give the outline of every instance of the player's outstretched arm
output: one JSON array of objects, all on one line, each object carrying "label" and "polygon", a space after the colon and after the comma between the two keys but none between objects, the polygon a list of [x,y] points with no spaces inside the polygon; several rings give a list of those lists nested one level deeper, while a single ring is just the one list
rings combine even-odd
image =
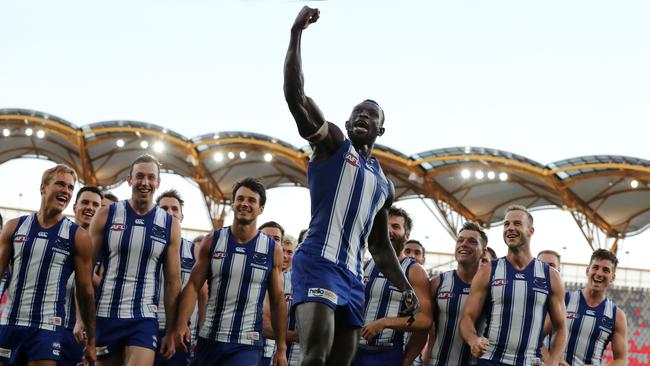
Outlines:
[{"label": "player's outstretched arm", "polygon": [[80,227],[76,230],[75,239],[75,244],[73,257],[73,261],[75,276],[75,287],[74,292],[76,296],[76,304],[78,312],[81,316],[86,334],[86,342],[84,350],[84,362],[91,364],[96,361],[95,338],[95,299],[94,288],[92,280],[93,268],[93,249],[90,237],[87,231]]},{"label": "player's outstretched arm", "polygon": [[549,272],[551,279],[551,292],[548,312],[552,326],[552,332],[553,336],[549,352],[549,361],[545,360],[545,364],[556,365],[561,360],[566,347],[568,332],[566,322],[565,290],[558,271],[551,270]]},{"label": "player's outstretched arm", "polygon": [[478,335],[475,325],[479,319],[487,296],[488,286],[492,267],[487,265],[480,268],[472,281],[469,295],[467,299],[460,325],[460,334],[465,341],[470,347],[471,352],[474,357],[479,358],[487,351],[488,343],[487,339]]},{"label": "player's outstretched arm", "polygon": [[201,244],[196,263],[192,270],[189,280],[183,289],[180,297],[174,333],[175,343],[181,346],[185,352],[190,352],[186,346],[186,342],[189,342],[191,338],[191,332],[187,324],[196,305],[198,296],[207,280],[210,265],[213,234],[212,232],[205,236]]},{"label": "player's outstretched arm", "polygon": [[283,254],[280,242],[275,244],[274,249],[273,267],[269,278],[268,295],[271,314],[271,321],[276,343],[276,351],[273,360],[273,366],[287,366],[286,351],[287,347],[286,340],[287,325],[288,325],[286,304],[283,293],[284,289],[284,279],[282,273]]},{"label": "player's outstretched arm", "polygon": [[628,341],[627,332],[627,320],[625,314],[621,309],[617,308],[616,315],[616,321],[615,328],[611,343],[612,343],[612,350],[614,359],[607,366],[620,366],[627,365],[627,345]]},{"label": "player's outstretched arm", "polygon": [[2,276],[9,266],[9,262],[13,255],[13,248],[12,237],[17,227],[19,220],[17,217],[6,222],[4,226],[3,230],[0,231],[0,276]]}]

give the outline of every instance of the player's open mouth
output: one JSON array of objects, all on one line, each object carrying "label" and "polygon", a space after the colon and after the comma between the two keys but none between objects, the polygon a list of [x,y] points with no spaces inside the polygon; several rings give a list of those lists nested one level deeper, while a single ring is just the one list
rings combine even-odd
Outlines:
[{"label": "player's open mouth", "polygon": [[60,194],[56,196],[56,200],[63,204],[66,204],[68,202],[68,198],[67,196],[63,194]]},{"label": "player's open mouth", "polygon": [[595,278],[597,277],[592,277],[592,281],[595,283],[600,284],[604,282],[604,280],[600,279]]}]

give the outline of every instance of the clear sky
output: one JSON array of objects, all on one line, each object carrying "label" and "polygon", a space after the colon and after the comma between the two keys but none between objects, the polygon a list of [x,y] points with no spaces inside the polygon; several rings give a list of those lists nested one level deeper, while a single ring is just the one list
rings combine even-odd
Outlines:
[{"label": "clear sky", "polygon": [[[386,111],[386,134],[378,142],[408,154],[449,146],[476,146],[496,148],[520,154],[544,164],[571,157],[599,154],[623,155],[650,159],[647,140],[650,130],[650,45],[649,1],[483,1],[365,1],[337,0],[305,2],[280,0],[204,1],[20,1],[0,1],[0,108],[27,108],[54,114],[77,125],[117,119],[128,119],[159,124],[189,137],[219,131],[244,130],[266,134],[302,146],[282,95],[282,69],[291,23],[304,3],[321,8],[321,19],[307,30],[302,40],[307,94],[315,99],[329,120],[342,125],[354,104],[366,98],[376,99]],[[538,246],[587,247],[569,214],[549,210],[538,224]],[[626,240],[623,250],[631,253],[626,264],[650,267],[639,259],[650,241],[650,233]],[[193,227],[208,227],[199,194],[186,189],[196,217],[185,223]],[[27,186],[4,181],[0,205],[10,205]],[[422,228],[432,218],[419,200],[402,204],[416,213],[416,221]],[[298,228],[307,225],[309,205],[298,204],[292,207],[291,217],[305,217],[286,226]],[[432,249],[445,251],[439,240],[450,241],[442,231],[418,232],[419,237],[429,236]],[[276,209],[269,206],[265,217],[279,220],[287,214],[285,204]],[[268,200],[285,201],[288,194],[281,188]],[[502,245],[497,230],[491,230],[492,241]],[[307,198],[305,189],[296,189],[289,193]],[[584,258],[586,251],[575,251],[577,259]]]}]

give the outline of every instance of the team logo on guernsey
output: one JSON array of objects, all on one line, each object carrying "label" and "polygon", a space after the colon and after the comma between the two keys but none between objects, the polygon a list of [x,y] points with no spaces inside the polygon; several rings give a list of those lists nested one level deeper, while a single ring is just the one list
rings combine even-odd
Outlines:
[{"label": "team logo on guernsey", "polygon": [[267,255],[265,254],[260,253],[256,253],[253,255],[252,262],[255,264],[261,265],[266,264],[267,259]]},{"label": "team logo on guernsey", "polygon": [[126,225],[122,224],[114,224],[111,226],[111,230],[114,231],[124,231],[126,229]]},{"label": "team logo on guernsey", "polygon": [[324,298],[330,301],[335,304],[337,304],[337,300],[338,298],[337,294],[329,290],[321,288],[309,288],[308,293],[308,297],[317,297]]},{"label": "team logo on guernsey", "polygon": [[359,162],[358,157],[353,154],[349,152],[345,154],[344,158],[347,163],[355,167],[359,167]]},{"label": "team logo on guernsey", "polygon": [[567,319],[575,319],[579,318],[579,314],[575,312],[567,312]]},{"label": "team logo on guernsey", "polygon": [[152,236],[153,236],[164,241],[166,240],[167,236],[165,229],[165,228],[155,225],[153,225],[152,230]]},{"label": "team logo on guernsey", "polygon": [[60,237],[54,242],[54,246],[58,248],[66,250],[69,249],[70,245],[70,244],[69,240]]},{"label": "team logo on guernsey", "polygon": [[455,294],[452,292],[446,291],[442,291],[438,294],[437,298],[442,300],[454,298]]},{"label": "team logo on guernsey", "polygon": [[226,253],[222,251],[217,251],[213,256],[214,259],[222,259],[226,257]]},{"label": "team logo on guernsey", "polygon": [[606,328],[610,330],[613,328],[614,324],[612,319],[607,317],[602,317],[601,324],[604,328]]},{"label": "team logo on guernsey", "polygon": [[492,282],[492,287],[504,286],[508,284],[506,283],[509,282],[505,279],[497,279],[493,281]]},{"label": "team logo on guernsey", "polygon": [[26,235],[16,235],[14,241],[14,242],[18,244],[26,242],[28,239]]},{"label": "team logo on guernsey", "polygon": [[194,260],[190,258],[185,258],[181,259],[181,265],[182,269],[189,270],[191,270],[193,266],[194,262]]},{"label": "team logo on guernsey", "polygon": [[533,282],[533,286],[542,289],[546,289],[548,288],[548,284],[546,279],[542,278],[535,278]]}]

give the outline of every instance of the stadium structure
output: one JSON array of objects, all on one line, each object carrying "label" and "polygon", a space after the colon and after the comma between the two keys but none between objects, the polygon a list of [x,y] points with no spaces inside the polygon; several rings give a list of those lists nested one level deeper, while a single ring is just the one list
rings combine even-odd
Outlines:
[{"label": "stadium structure", "polygon": [[[384,171],[396,186],[396,200],[428,197],[431,211],[453,238],[464,220],[472,220],[487,228],[502,223],[505,206],[520,204],[534,210],[553,208],[570,212],[591,249],[604,248],[616,251],[620,240],[641,233],[650,226],[650,161],[631,157],[604,155],[576,157],[544,165],[514,153],[484,147],[456,147],[439,149],[408,155],[382,145],[375,145],[374,155],[379,158]],[[269,188],[284,186],[307,186],[306,173],[310,151],[309,147],[297,147],[273,137],[249,132],[217,132],[189,138],[156,124],[125,120],[108,121],[79,126],[47,113],[23,109],[0,109],[0,164],[16,158],[39,158],[69,165],[77,171],[83,183],[96,185],[109,189],[124,182],[131,161],[144,152],[158,156],[164,171],[189,178],[197,183],[203,195],[213,227],[221,227],[227,212],[233,184],[242,176],[255,175]],[[628,315],[630,365],[650,365],[650,299],[648,286],[638,287],[617,286],[610,292],[611,296]],[[575,283],[567,283],[567,289],[580,285]]]}]

